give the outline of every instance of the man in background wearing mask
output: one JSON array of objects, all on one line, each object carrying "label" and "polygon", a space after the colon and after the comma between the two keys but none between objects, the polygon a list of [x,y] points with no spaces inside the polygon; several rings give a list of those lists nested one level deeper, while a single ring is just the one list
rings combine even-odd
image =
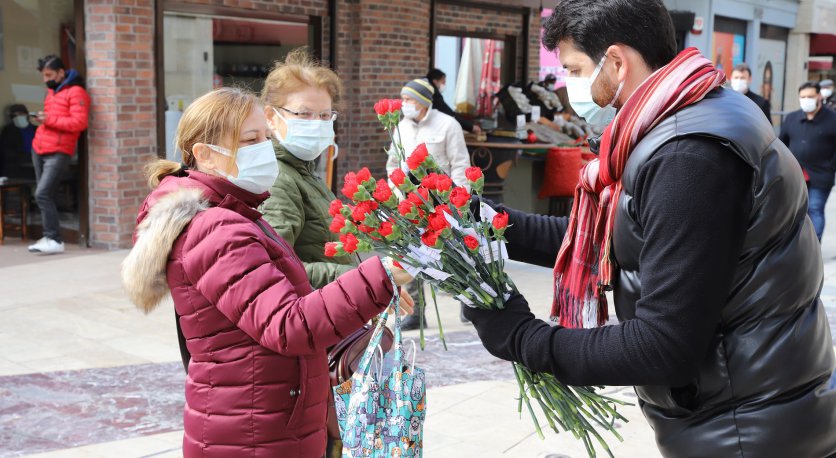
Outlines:
[{"label": "man in background wearing mask", "polygon": [[79,74],[74,70],[68,70],[60,58],[49,54],[38,61],[38,69],[47,88],[43,111],[38,114],[37,119],[40,124],[33,139],[32,159],[35,170],[37,184],[35,199],[41,211],[43,226],[43,237],[34,244],[28,247],[29,251],[44,254],[56,254],[64,252],[64,245],[61,239],[58,210],[55,201],[55,195],[59,184],[76,150],[78,140],[82,132],[87,129],[90,100],[87,91],[83,88]]},{"label": "man in background wearing mask", "polygon": [[763,112],[771,124],[772,122],[770,113],[771,109],[770,102],[750,89],[752,78],[751,70],[746,63],[742,63],[735,66],[731,75],[731,86],[733,90],[746,96],[756,104]]},{"label": "man in background wearing mask", "polygon": [[[522,213],[508,208],[510,228],[505,232],[510,258],[554,267],[554,277],[546,286],[556,285],[551,315],[560,319],[556,327],[535,318],[522,295],[511,296],[500,311],[466,309],[486,349],[499,358],[520,362],[535,372],[547,372],[569,385],[634,385],[644,415],[653,428],[659,450],[666,457],[704,456],[823,457],[836,453],[836,391],[827,387],[836,362],[827,317],[819,295],[823,277],[821,250],[806,212],[806,192],[800,167],[764,117],[745,100],[722,87],[726,77],[693,47],[677,53],[673,23],[661,0],[562,0],[544,25],[543,44],[547,50],[559,49],[559,59],[568,72],[568,94],[575,112],[599,122],[609,121],[601,139],[598,159],[584,166],[570,219]],[[607,327],[607,290],[613,291],[619,323]],[[536,312],[543,313],[548,304],[537,303]]]},{"label": "man in background wearing mask", "polygon": [[11,178],[32,179],[32,168],[26,168],[23,164],[31,162],[32,143],[35,133],[35,127],[30,124],[28,108],[21,104],[15,104],[10,107],[9,112],[11,122],[5,126],[0,134],[0,177],[4,176]]},{"label": "man in background wearing mask", "polygon": [[833,80],[829,79],[825,79],[820,82],[821,95],[823,100],[823,105],[827,108],[832,110],[836,110],[836,96],[834,96],[834,85]]},{"label": "man in background wearing mask", "polygon": [[434,68],[427,73],[426,78],[433,87],[432,107],[442,113],[455,118],[459,123],[463,130],[473,133],[477,133],[481,132],[480,126],[465,118],[460,114],[455,112],[446,102],[442,94],[446,87],[446,74],[438,68]]},{"label": "man in background wearing mask", "polygon": [[813,82],[804,82],[799,89],[800,110],[788,114],[781,127],[780,139],[792,152],[803,169],[807,183],[809,198],[808,212],[814,226],[818,239],[821,240],[825,225],[825,206],[834,183],[834,174],[836,174],[836,112],[823,107],[819,84]]},{"label": "man in background wearing mask", "polygon": [[[441,169],[452,179],[455,185],[468,187],[465,171],[471,164],[462,129],[455,119],[433,108],[432,102],[435,92],[433,85],[426,79],[415,79],[404,86],[401,91],[403,118],[395,132],[396,138],[403,146],[408,157],[421,143],[426,144],[427,149]],[[399,164],[398,156],[394,152],[394,146],[390,146],[389,157],[386,165],[388,174],[400,167],[407,171],[406,164]],[[420,326],[418,306],[416,312],[404,320],[402,328],[406,330],[416,329]],[[417,288],[423,287],[418,280],[410,284],[409,294],[416,298]]]}]

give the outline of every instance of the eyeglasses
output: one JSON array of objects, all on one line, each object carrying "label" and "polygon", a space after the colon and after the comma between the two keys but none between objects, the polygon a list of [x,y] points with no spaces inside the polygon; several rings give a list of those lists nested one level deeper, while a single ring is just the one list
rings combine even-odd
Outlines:
[{"label": "eyeglasses", "polygon": [[305,120],[313,120],[332,121],[336,120],[339,114],[337,111],[332,110],[328,110],[317,113],[310,111],[305,111],[299,112],[293,111],[283,107],[278,107],[279,109],[291,114],[298,118]]}]

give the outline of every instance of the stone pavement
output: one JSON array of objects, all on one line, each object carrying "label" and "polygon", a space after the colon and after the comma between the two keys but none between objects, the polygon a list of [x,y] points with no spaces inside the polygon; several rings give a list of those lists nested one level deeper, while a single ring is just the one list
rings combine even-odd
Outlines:
[{"label": "stone pavement", "polygon": [[[121,292],[118,271],[126,251],[110,252],[72,248],[65,255],[45,258],[29,254],[22,243],[8,239],[0,249],[0,310],[4,316],[0,329],[0,457],[32,456],[51,457],[180,457],[184,373],[180,361],[170,301],[147,316],[134,309]],[[442,349],[432,313],[426,337],[426,349],[416,353],[416,363],[428,372],[428,414],[425,426],[425,452],[428,457],[500,457],[586,457],[583,445],[568,434],[545,431],[546,440],[538,439],[528,413],[517,414],[516,387],[509,364],[495,359],[482,348],[471,326],[458,322],[458,303],[443,294],[438,301],[449,351]],[[619,408],[630,422],[617,425],[624,442],[605,435],[616,457],[659,457],[652,432],[636,406]],[[509,272],[540,317],[546,316],[551,293],[551,270],[509,262]],[[822,295],[831,321],[831,329],[836,329],[836,223],[824,237],[825,283]],[[603,392],[635,404],[635,395],[628,387],[609,387]],[[417,341],[418,331],[410,331],[406,337]],[[836,222],[836,209],[829,205],[828,212]]]}]

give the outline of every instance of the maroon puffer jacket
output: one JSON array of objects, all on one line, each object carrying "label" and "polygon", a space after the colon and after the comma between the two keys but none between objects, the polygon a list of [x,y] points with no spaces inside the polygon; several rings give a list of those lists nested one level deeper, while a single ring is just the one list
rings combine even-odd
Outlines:
[{"label": "maroon puffer jacket", "polygon": [[[142,272],[144,267],[158,262],[166,280],[155,280],[169,286],[191,357],[186,384],[185,431],[183,450],[185,457],[322,457],[326,442],[326,409],[330,390],[325,349],[364,324],[387,306],[393,295],[392,284],[378,258],[372,258],[320,290],[312,291],[304,267],[288,245],[270,240],[256,223],[262,216],[255,209],[269,194],[254,195],[221,178],[190,171],[187,177],[167,177],[146,200],[140,212],[137,244],[123,266],[123,272]],[[132,279],[123,278],[130,296],[139,305],[163,297],[153,278],[144,278],[132,285]],[[209,209],[201,204],[201,195],[209,201]],[[131,277],[154,276],[133,273]]]}]

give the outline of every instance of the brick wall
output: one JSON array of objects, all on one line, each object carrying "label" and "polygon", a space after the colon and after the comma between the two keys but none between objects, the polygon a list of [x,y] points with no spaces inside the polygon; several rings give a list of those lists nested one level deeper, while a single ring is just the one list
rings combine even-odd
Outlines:
[{"label": "brick wall", "polygon": [[[136,211],[148,192],[141,168],[156,156],[156,99],[154,55],[154,0],[87,0],[85,4],[88,82],[92,101],[91,127],[89,131],[90,183],[90,240],[93,245],[114,248],[130,246]],[[378,176],[384,173],[386,138],[371,108],[379,98],[398,96],[405,81],[424,75],[429,67],[430,29],[430,0],[338,0],[337,69],[347,87],[337,128],[340,151],[337,184],[347,171],[367,166]],[[537,75],[539,41],[539,17],[534,9],[529,20],[531,33],[528,39],[522,37],[522,15],[437,4],[435,28],[518,36],[518,76],[522,65],[522,46],[529,45],[529,74],[532,79]],[[292,15],[323,17],[322,45],[324,61],[329,61],[327,0],[183,0],[190,3]],[[505,3],[501,0],[484,0],[483,3]]]},{"label": "brick wall", "polygon": [[418,0],[407,2],[395,2],[388,0],[360,0],[353,2],[340,2],[338,8],[338,70],[346,85],[345,115],[338,122],[340,149],[340,158],[337,170],[337,183],[341,183],[343,174],[367,165],[377,177],[385,173],[387,136],[380,125],[372,108],[375,102],[382,98],[398,98],[403,84],[412,79],[426,75],[429,63],[429,22],[430,0]]},{"label": "brick wall", "polygon": [[87,85],[92,99],[90,125],[88,133],[89,147],[90,241],[92,245],[112,248],[129,247],[138,207],[148,192],[141,168],[156,155],[156,93],[154,83],[154,43],[153,0],[87,0],[85,4]]}]

